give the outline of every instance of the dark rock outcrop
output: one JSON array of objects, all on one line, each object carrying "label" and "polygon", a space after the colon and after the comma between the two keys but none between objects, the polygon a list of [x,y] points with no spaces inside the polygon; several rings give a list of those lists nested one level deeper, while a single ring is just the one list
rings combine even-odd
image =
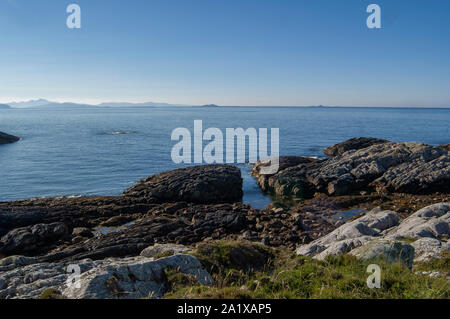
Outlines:
[{"label": "dark rock outcrop", "polygon": [[215,203],[229,203],[241,201],[243,195],[242,188],[242,180],[239,168],[229,165],[205,165],[179,169],[166,172],[149,177],[140,181],[139,184],[123,192],[125,196],[143,199],[150,203],[177,202],[183,201],[202,204]]},{"label": "dark rock outcrop", "polygon": [[[0,203],[0,210],[9,209],[4,225],[4,238],[14,238],[15,246],[13,250],[10,245],[0,247],[0,254],[6,255],[17,254],[38,257],[41,262],[48,262],[78,260],[89,258],[96,260],[111,257],[122,257],[137,256],[145,248],[154,244],[174,243],[186,245],[193,245],[197,243],[214,239],[248,240],[265,243],[271,246],[284,246],[294,248],[299,243],[306,243],[333,230],[336,226],[325,221],[320,214],[303,213],[302,209],[292,211],[268,208],[263,210],[255,209],[241,203],[200,205],[186,202],[144,205],[139,206],[133,202],[119,202],[120,198],[110,197],[106,198],[96,198],[100,206],[96,207],[87,198],[42,200],[30,202]],[[51,242],[39,237],[31,246],[18,245],[25,242],[12,235],[32,228],[34,223],[50,223],[58,219],[57,214],[68,230],[59,236],[52,237]],[[110,220],[112,214],[124,214],[128,210],[133,222],[114,228],[112,232],[105,234],[98,232],[104,222]],[[20,218],[30,210],[38,210],[39,214],[33,214],[34,218]],[[67,212],[61,209],[64,205],[70,208]],[[46,203],[46,207],[38,206],[37,203]],[[98,233],[94,237],[90,233]],[[0,212],[0,217],[6,214]],[[109,206],[113,211],[108,211]]]},{"label": "dark rock outcrop", "polygon": [[[376,192],[384,194],[393,192],[419,194],[426,194],[434,192],[448,193],[450,189],[450,158],[449,151],[441,147],[436,147],[418,143],[403,143],[381,142],[365,148],[351,150],[326,160],[307,162],[281,169],[277,174],[262,178],[254,173],[262,189],[280,196],[310,198],[317,192],[336,196],[358,193],[362,191]],[[253,172],[257,172],[257,166],[262,163],[257,163]]]},{"label": "dark rock outcrop", "polygon": [[358,138],[353,138],[343,142],[330,146],[322,151],[327,155],[332,156],[339,156],[348,151],[353,150],[357,150],[361,149],[377,144],[386,143],[390,141],[376,138],[370,138],[360,137]]},{"label": "dark rock outcrop", "polygon": [[89,239],[81,243],[63,248],[48,254],[43,260],[52,261],[64,259],[69,260],[74,259],[78,260],[86,258],[101,259],[108,257],[116,257],[135,256],[150,245],[157,243],[176,243],[186,245],[197,243],[209,238],[222,239],[233,234],[238,234],[249,226],[248,214],[252,214],[252,209],[246,205],[240,204],[196,205],[179,203],[174,209],[169,205],[162,205],[150,210],[147,214],[130,225],[115,232]]},{"label": "dark rock outcrop", "polygon": [[65,224],[58,222],[59,223],[45,224],[37,224],[37,225],[13,229],[0,239],[0,252],[8,255],[24,253],[35,251],[38,247],[46,245],[55,240],[57,240],[66,235],[68,235],[68,229]]},{"label": "dark rock outcrop", "polygon": [[[258,161],[254,166],[251,173],[258,180],[258,184],[264,192],[271,192],[275,191],[279,195],[287,194],[292,192],[295,186],[289,182],[294,180],[289,177],[286,179],[281,178],[278,180],[279,173],[283,171],[291,171],[288,169],[301,166],[302,167],[309,167],[311,163],[315,163],[319,160],[309,157],[293,156],[284,156],[279,158],[279,169],[277,174],[264,175],[260,173],[262,167],[263,167],[271,163],[270,162],[264,161]],[[272,178],[273,175],[277,176],[276,178]],[[299,184],[300,182],[298,179],[297,181]],[[304,166],[300,165],[304,163]],[[294,172],[291,170],[292,174]]]},{"label": "dark rock outcrop", "polygon": [[4,235],[12,229],[30,226],[37,224],[49,224],[57,222],[62,222],[70,229],[81,227],[92,228],[98,226],[116,216],[124,216],[134,219],[140,218],[144,214],[156,205],[143,203],[137,199],[120,196],[106,196],[104,197],[59,198],[54,198],[32,199],[20,201],[0,203],[0,237]]},{"label": "dark rock outcrop", "polygon": [[0,133],[0,145],[3,144],[7,144],[16,142],[20,140],[20,138],[15,136],[11,135],[1,132]]}]

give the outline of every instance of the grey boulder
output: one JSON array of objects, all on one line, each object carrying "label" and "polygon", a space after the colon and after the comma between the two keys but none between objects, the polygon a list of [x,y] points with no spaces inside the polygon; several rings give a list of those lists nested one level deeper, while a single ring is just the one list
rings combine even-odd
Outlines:
[{"label": "grey boulder", "polygon": [[401,217],[395,212],[374,210],[355,220],[345,224],[336,229],[332,232],[306,245],[300,246],[296,251],[297,255],[310,256],[319,259],[323,259],[329,255],[336,255],[346,253],[370,241],[375,237],[380,236],[382,232],[398,224]]},{"label": "grey boulder", "polygon": [[183,245],[173,244],[155,244],[144,249],[139,255],[145,257],[149,258],[153,258],[163,254],[168,253],[173,255],[178,254],[183,254],[192,251],[192,249]]},{"label": "grey boulder", "polygon": [[428,261],[441,258],[441,254],[445,251],[450,250],[450,245],[447,240],[447,242],[432,238],[421,238],[411,243],[411,245],[415,250],[415,262]]},{"label": "grey boulder", "polygon": [[431,205],[419,210],[402,221],[402,223],[397,227],[390,230],[386,236],[396,238],[412,238],[416,239],[426,237],[435,238],[450,237],[450,203],[439,203],[437,204]]},{"label": "grey boulder", "polygon": [[[169,268],[192,276],[201,284],[208,285],[213,283],[213,279],[196,258],[189,255],[176,255],[156,260],[144,257],[135,257],[120,259],[114,258],[96,261],[88,259],[77,261],[72,264],[66,263],[39,263],[38,259],[20,256],[13,256],[0,260],[0,299],[37,299],[47,290],[51,289],[59,291],[63,297],[74,299],[118,299],[141,298],[158,298],[163,296],[165,292],[166,282],[165,270]],[[80,269],[80,274],[69,272],[76,269]]]},{"label": "grey boulder", "polygon": [[165,275],[164,270],[168,268],[175,269],[182,273],[194,276],[200,284],[208,285],[213,283],[212,278],[195,257],[188,255],[175,255],[170,257],[154,260],[143,257],[135,257],[112,260],[106,260],[102,263],[97,263],[95,267],[83,273],[79,279],[73,284],[62,290],[63,295],[71,299],[127,299],[150,298],[158,298],[163,296],[165,292]]},{"label": "grey boulder", "polygon": [[350,254],[355,256],[361,259],[369,260],[378,258],[383,257],[388,262],[394,263],[395,262],[401,262],[411,269],[413,264],[415,253],[414,247],[410,244],[398,241],[382,240],[374,240],[364,245],[351,251]]},{"label": "grey boulder", "polygon": [[353,138],[343,142],[327,147],[323,151],[326,155],[333,156],[339,156],[350,150],[357,150],[365,148],[376,144],[380,144],[389,142],[389,141],[377,138],[357,137],[359,138]]},{"label": "grey boulder", "polygon": [[375,209],[363,216],[353,221],[346,223],[327,235],[312,242],[297,248],[296,253],[303,256],[310,256],[317,259],[323,259],[327,256],[350,253],[358,257],[366,259],[384,256],[389,261],[401,260],[410,268],[413,262],[425,261],[435,258],[441,258],[442,253],[449,250],[450,246],[448,242],[449,214],[450,203],[438,203],[419,210],[402,221],[396,212]]}]

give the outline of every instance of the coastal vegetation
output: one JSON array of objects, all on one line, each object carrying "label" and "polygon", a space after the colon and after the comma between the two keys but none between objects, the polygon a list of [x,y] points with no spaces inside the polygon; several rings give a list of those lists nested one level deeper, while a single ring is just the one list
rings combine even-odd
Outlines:
[{"label": "coastal vegetation", "polygon": [[[197,285],[181,274],[173,270],[167,275],[169,289],[164,298],[173,298],[250,299],[259,298],[263,299],[334,298],[357,298],[361,299],[374,298],[450,298],[450,290],[448,286],[448,280],[444,277],[431,278],[420,273],[433,270],[444,273],[449,271],[450,265],[448,257],[428,262],[423,262],[416,265],[412,271],[400,262],[391,263],[381,258],[373,260],[362,260],[350,255],[329,256],[323,260],[318,260],[308,257],[298,256],[288,250],[280,248],[273,249],[265,248],[267,258],[266,262],[246,271],[242,269],[241,261],[237,262],[233,257],[237,249],[242,250],[242,256],[251,258],[252,253],[259,256],[261,252],[262,246],[223,241],[208,244],[208,250],[203,248],[194,253],[204,264],[213,275],[215,283],[212,287]],[[366,271],[369,264],[379,264],[382,270],[381,288],[368,289],[366,282],[368,275]]]}]

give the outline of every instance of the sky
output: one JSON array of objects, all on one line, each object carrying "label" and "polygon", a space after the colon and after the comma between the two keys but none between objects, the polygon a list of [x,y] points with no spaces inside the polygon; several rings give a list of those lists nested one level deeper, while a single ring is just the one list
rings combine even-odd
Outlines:
[{"label": "sky", "polygon": [[[141,102],[150,101],[186,104],[305,106],[309,105],[411,107],[450,107],[450,0],[344,0],[126,0],[0,0],[0,103],[40,98],[63,102],[96,103],[116,101]],[[376,2],[381,8],[382,29],[368,29],[366,6]],[[81,29],[68,29],[66,7],[74,2],[81,7]]]}]

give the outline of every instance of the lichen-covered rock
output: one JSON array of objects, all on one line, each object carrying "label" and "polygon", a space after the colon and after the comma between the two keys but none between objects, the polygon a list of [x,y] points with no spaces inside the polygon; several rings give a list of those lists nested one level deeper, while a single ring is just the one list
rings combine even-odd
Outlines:
[{"label": "lichen-covered rock", "polygon": [[346,253],[370,241],[377,236],[381,236],[382,232],[398,224],[400,219],[397,213],[390,211],[384,211],[374,210],[359,218],[343,225],[327,235],[314,241],[309,244],[301,246],[296,250],[298,255],[311,256],[319,259],[323,259],[329,255],[334,255]]},{"label": "lichen-covered rock", "polygon": [[185,245],[169,244],[157,244],[150,246],[143,250],[140,254],[140,256],[151,258],[166,254],[183,254],[193,250],[192,249],[192,248],[184,246]]},{"label": "lichen-covered rock", "polygon": [[402,221],[399,226],[395,227],[388,231],[385,237],[398,240],[405,239],[412,240],[411,245],[416,249],[415,262],[426,261],[432,259],[439,258],[443,252],[450,250],[450,243],[447,241],[450,236],[450,203],[440,203],[431,205],[419,210]]},{"label": "lichen-covered rock", "polygon": [[327,235],[308,244],[298,247],[296,251],[298,255],[312,256],[317,259],[323,259],[329,255],[350,253],[362,258],[371,258],[383,255],[390,260],[403,259],[410,268],[413,259],[416,262],[439,258],[443,252],[449,250],[450,246],[448,242],[448,231],[450,223],[449,214],[450,203],[439,203],[421,209],[402,221],[397,213],[390,211],[382,211],[376,209],[357,219],[343,225]]},{"label": "lichen-covered rock", "polygon": [[450,203],[438,203],[424,208],[416,212],[404,220],[402,222],[399,226],[390,230],[387,236],[395,238],[411,238],[416,239],[426,237],[434,238],[438,239],[444,237],[450,238]]},{"label": "lichen-covered rock", "polygon": [[38,262],[38,259],[34,257],[30,257],[22,256],[16,255],[18,256],[12,256],[1,259],[0,260],[0,272],[3,272],[11,270],[15,268],[30,265]]},{"label": "lichen-covered rock", "polygon": [[[62,297],[77,299],[85,298],[94,299],[135,298],[145,298],[150,297],[157,298],[163,296],[165,291],[166,279],[164,271],[169,268],[195,277],[200,284],[208,285],[213,283],[212,278],[195,257],[188,255],[176,255],[155,260],[143,257],[136,257],[120,259],[110,259],[95,261],[88,259],[78,261],[74,263],[39,263],[37,259],[31,259],[21,256],[9,257],[0,261],[0,299],[10,298],[17,299],[35,299],[40,298],[42,294],[49,290],[61,292]],[[74,269],[79,268],[80,272],[79,276],[69,271],[69,264]]]},{"label": "lichen-covered rock", "polygon": [[0,287],[0,299],[14,299],[18,298],[23,299],[37,299],[47,288],[54,288],[64,283],[68,276],[64,265],[60,264],[38,263],[38,259],[19,256],[13,256],[0,260],[0,282],[4,282],[3,287]]},{"label": "lichen-covered rock", "polygon": [[389,142],[386,140],[375,138],[370,138],[360,137],[358,138],[353,138],[343,142],[330,146],[323,150],[326,155],[333,156],[339,156],[350,150],[357,150],[371,146],[377,144],[385,143]]},{"label": "lichen-covered rock", "polygon": [[[270,178],[275,174],[261,174],[262,168],[270,163],[270,160],[257,161],[254,166],[251,173],[258,181],[258,183],[264,192],[268,192],[274,190],[278,186],[273,184],[278,180]],[[308,157],[294,156],[283,156],[279,158],[279,166],[278,171],[282,171],[291,167],[294,167],[300,164],[305,164],[314,162],[318,161],[316,159]]]},{"label": "lichen-covered rock", "polygon": [[403,262],[408,268],[412,269],[414,257],[415,252],[414,247],[407,243],[398,241],[382,240],[374,240],[366,244],[351,251],[350,254],[351,254],[361,259],[372,260],[370,259],[384,258],[388,262]]},{"label": "lichen-covered rock", "polygon": [[440,148],[434,146],[433,148],[424,146],[416,155],[395,166],[389,167],[383,175],[372,182],[371,185],[375,187],[383,187],[392,192],[416,193],[449,192],[450,188],[450,157],[448,151],[440,152]]},{"label": "lichen-covered rock", "polygon": [[106,260],[102,262],[98,262],[95,267],[82,274],[76,283],[62,290],[63,295],[72,299],[121,299],[158,298],[163,296],[165,292],[165,275],[164,270],[169,268],[174,269],[182,273],[193,275],[200,284],[208,285],[213,283],[212,278],[195,257],[188,255],[175,255],[173,256],[159,259],[154,261],[144,257],[135,257],[116,260]]},{"label": "lichen-covered rock", "polygon": [[280,168],[276,174],[268,175],[263,175],[259,173],[262,165],[264,165],[264,162],[257,162],[252,171],[252,175],[257,178],[258,184],[264,192],[271,193],[283,197],[311,198],[316,190],[313,184],[311,184],[307,177],[307,172],[315,169],[320,166],[321,161],[312,158],[302,157],[280,157]]},{"label": "lichen-covered rock", "polygon": [[0,145],[3,144],[8,144],[16,142],[20,140],[20,138],[15,136],[4,133],[5,132],[0,132]]},{"label": "lichen-covered rock", "polygon": [[[325,161],[319,168],[307,171],[307,179],[315,186],[318,191],[334,195],[342,195],[370,188],[377,190],[381,189],[391,192],[419,193],[437,191],[444,191],[450,187],[450,157],[447,151],[441,148],[418,143],[382,143],[361,149],[347,152],[340,156],[331,158]],[[336,183],[340,184],[338,188],[329,187]]]},{"label": "lichen-covered rock", "polygon": [[152,203],[171,202],[178,202],[182,201],[196,203],[229,203],[241,201],[243,195],[242,188],[242,180],[239,168],[229,165],[204,165],[173,170],[149,177],[140,181],[138,185],[132,187],[124,192],[125,196],[140,198]]},{"label": "lichen-covered rock", "polygon": [[444,251],[450,250],[450,243],[433,238],[429,238],[425,237],[426,238],[421,238],[411,243],[411,245],[415,250],[415,257],[414,262],[428,261],[434,259],[439,259]]},{"label": "lichen-covered rock", "polygon": [[271,192],[278,196],[310,198],[317,192],[335,196],[353,194],[362,191],[377,192],[383,194],[391,192],[418,194],[425,194],[435,192],[450,192],[450,155],[447,149],[427,145],[419,143],[393,143],[385,141],[379,141],[376,143],[368,142],[359,146],[370,145],[362,148],[352,148],[336,156],[323,160],[295,163],[279,170],[276,174],[266,177],[258,177],[258,182],[264,191]]}]

